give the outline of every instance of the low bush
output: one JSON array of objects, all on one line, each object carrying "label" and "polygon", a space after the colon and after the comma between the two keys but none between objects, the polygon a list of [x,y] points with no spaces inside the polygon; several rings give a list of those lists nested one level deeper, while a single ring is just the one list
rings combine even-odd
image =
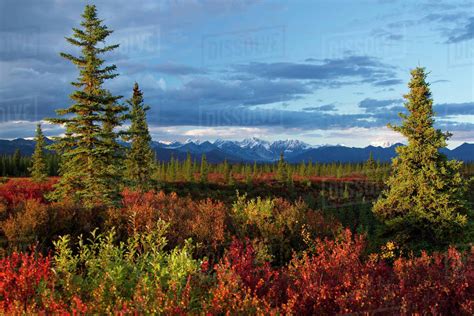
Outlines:
[{"label": "low bush", "polygon": [[364,256],[365,239],[346,230],[336,239],[314,239],[307,250],[294,256],[289,265],[274,267],[261,257],[249,239],[234,239],[224,255],[212,268],[206,258],[200,261],[193,258],[191,241],[184,242],[184,246],[167,250],[166,232],[168,225],[160,221],[151,230],[133,235],[124,242],[117,241],[114,229],[106,234],[92,233],[88,239],[81,238],[75,247],[70,236],[64,236],[56,242],[54,256],[42,256],[35,253],[14,253],[0,260],[0,288],[1,312],[7,314],[174,314],[195,314],[202,313],[210,315],[233,314],[299,314],[303,315],[352,313],[411,314],[442,314],[471,315],[474,311],[474,250],[463,254],[452,248],[446,253],[424,254],[420,257],[395,257],[388,261],[389,254]]}]

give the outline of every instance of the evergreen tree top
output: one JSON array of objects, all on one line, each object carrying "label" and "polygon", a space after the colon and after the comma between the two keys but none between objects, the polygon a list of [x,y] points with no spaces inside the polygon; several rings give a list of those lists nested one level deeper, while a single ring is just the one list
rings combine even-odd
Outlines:
[{"label": "evergreen tree top", "polygon": [[399,114],[403,121],[401,126],[394,126],[389,124],[389,127],[405,136],[413,146],[434,146],[438,148],[446,147],[446,141],[452,135],[449,133],[443,133],[439,130],[434,128],[434,120],[433,101],[430,89],[429,84],[426,80],[427,76],[426,70],[420,66],[411,71],[412,78],[408,85],[411,91],[403,97],[406,99],[405,107],[409,110],[409,115]]}]

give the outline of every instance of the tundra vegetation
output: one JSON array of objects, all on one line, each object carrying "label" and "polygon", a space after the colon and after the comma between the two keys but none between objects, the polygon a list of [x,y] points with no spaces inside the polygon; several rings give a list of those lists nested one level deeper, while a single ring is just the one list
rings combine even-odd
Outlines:
[{"label": "tundra vegetation", "polygon": [[[79,69],[78,79],[72,83],[77,90],[70,95],[73,105],[58,111],[59,117],[50,121],[66,126],[66,133],[47,149],[40,125],[36,133],[36,148],[31,158],[20,154],[0,157],[0,170],[5,177],[0,184],[0,309],[2,314],[210,314],[279,314],[324,315],[356,313],[474,315],[473,181],[473,165],[449,160],[440,152],[450,135],[435,129],[431,95],[425,69],[414,68],[406,97],[407,115],[402,116],[402,125],[393,128],[407,137],[408,144],[398,148],[398,155],[391,164],[377,162],[371,156],[366,163],[287,163],[283,155],[275,164],[209,163],[204,155],[197,161],[188,154],[185,160],[160,161],[150,147],[151,140],[146,119],[146,96],[135,83],[129,101],[120,105],[120,98],[104,88],[103,83],[117,76],[116,65],[107,65],[101,56],[118,46],[104,44],[111,32],[98,17],[95,6],[87,5],[80,25],[66,41],[81,48],[81,56],[63,55]],[[128,130],[118,129],[126,120],[131,122]],[[120,139],[131,144],[124,148]]]}]

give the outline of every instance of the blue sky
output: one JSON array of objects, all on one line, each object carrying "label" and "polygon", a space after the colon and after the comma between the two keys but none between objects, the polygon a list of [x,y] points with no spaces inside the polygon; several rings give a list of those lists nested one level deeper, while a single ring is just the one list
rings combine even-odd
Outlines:
[{"label": "blue sky", "polygon": [[[73,90],[69,84],[77,75],[76,69],[58,55],[60,51],[76,53],[64,40],[78,24],[85,3],[97,4],[99,15],[114,32],[108,44],[121,43],[120,49],[106,58],[117,65],[120,76],[106,85],[114,93],[129,98],[134,81],[139,83],[144,93],[146,103],[152,107],[149,113],[150,130],[154,139],[167,141],[191,139],[210,140],[220,138],[237,140],[254,136],[269,140],[286,139],[299,139],[312,144],[342,144],[354,146],[394,143],[403,139],[385,127],[388,122],[398,123],[397,113],[403,110],[403,96],[406,92],[410,69],[420,65],[428,69],[437,115],[437,126],[454,134],[449,147],[465,142],[474,142],[474,3],[470,1],[262,1],[187,0],[143,1],[1,0],[0,8],[0,138],[33,137],[35,123],[54,114],[54,109],[69,106],[68,94]],[[46,135],[61,135],[61,127],[45,124]]]}]

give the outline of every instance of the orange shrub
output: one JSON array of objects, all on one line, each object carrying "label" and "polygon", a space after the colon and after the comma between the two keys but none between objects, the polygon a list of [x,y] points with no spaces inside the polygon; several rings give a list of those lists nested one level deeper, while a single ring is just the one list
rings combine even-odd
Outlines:
[{"label": "orange shrub", "polygon": [[215,202],[210,199],[199,201],[195,201],[188,197],[179,197],[176,193],[166,194],[162,191],[157,193],[151,191],[146,193],[141,193],[128,190],[123,191],[123,207],[119,209],[110,209],[108,213],[107,227],[115,227],[118,231],[122,238],[134,232],[144,231],[153,227],[159,219],[166,221],[170,226],[167,236],[171,246],[183,243],[186,239],[191,238],[195,241],[203,244],[207,254],[211,254],[210,250],[215,250],[224,243],[225,238],[226,214],[227,210],[222,202]]},{"label": "orange shrub", "polygon": [[6,220],[0,223],[0,226],[8,241],[12,245],[28,245],[36,241],[40,238],[43,238],[47,236],[49,218],[48,213],[48,206],[36,200],[26,200],[22,209],[15,213],[10,215]]}]

